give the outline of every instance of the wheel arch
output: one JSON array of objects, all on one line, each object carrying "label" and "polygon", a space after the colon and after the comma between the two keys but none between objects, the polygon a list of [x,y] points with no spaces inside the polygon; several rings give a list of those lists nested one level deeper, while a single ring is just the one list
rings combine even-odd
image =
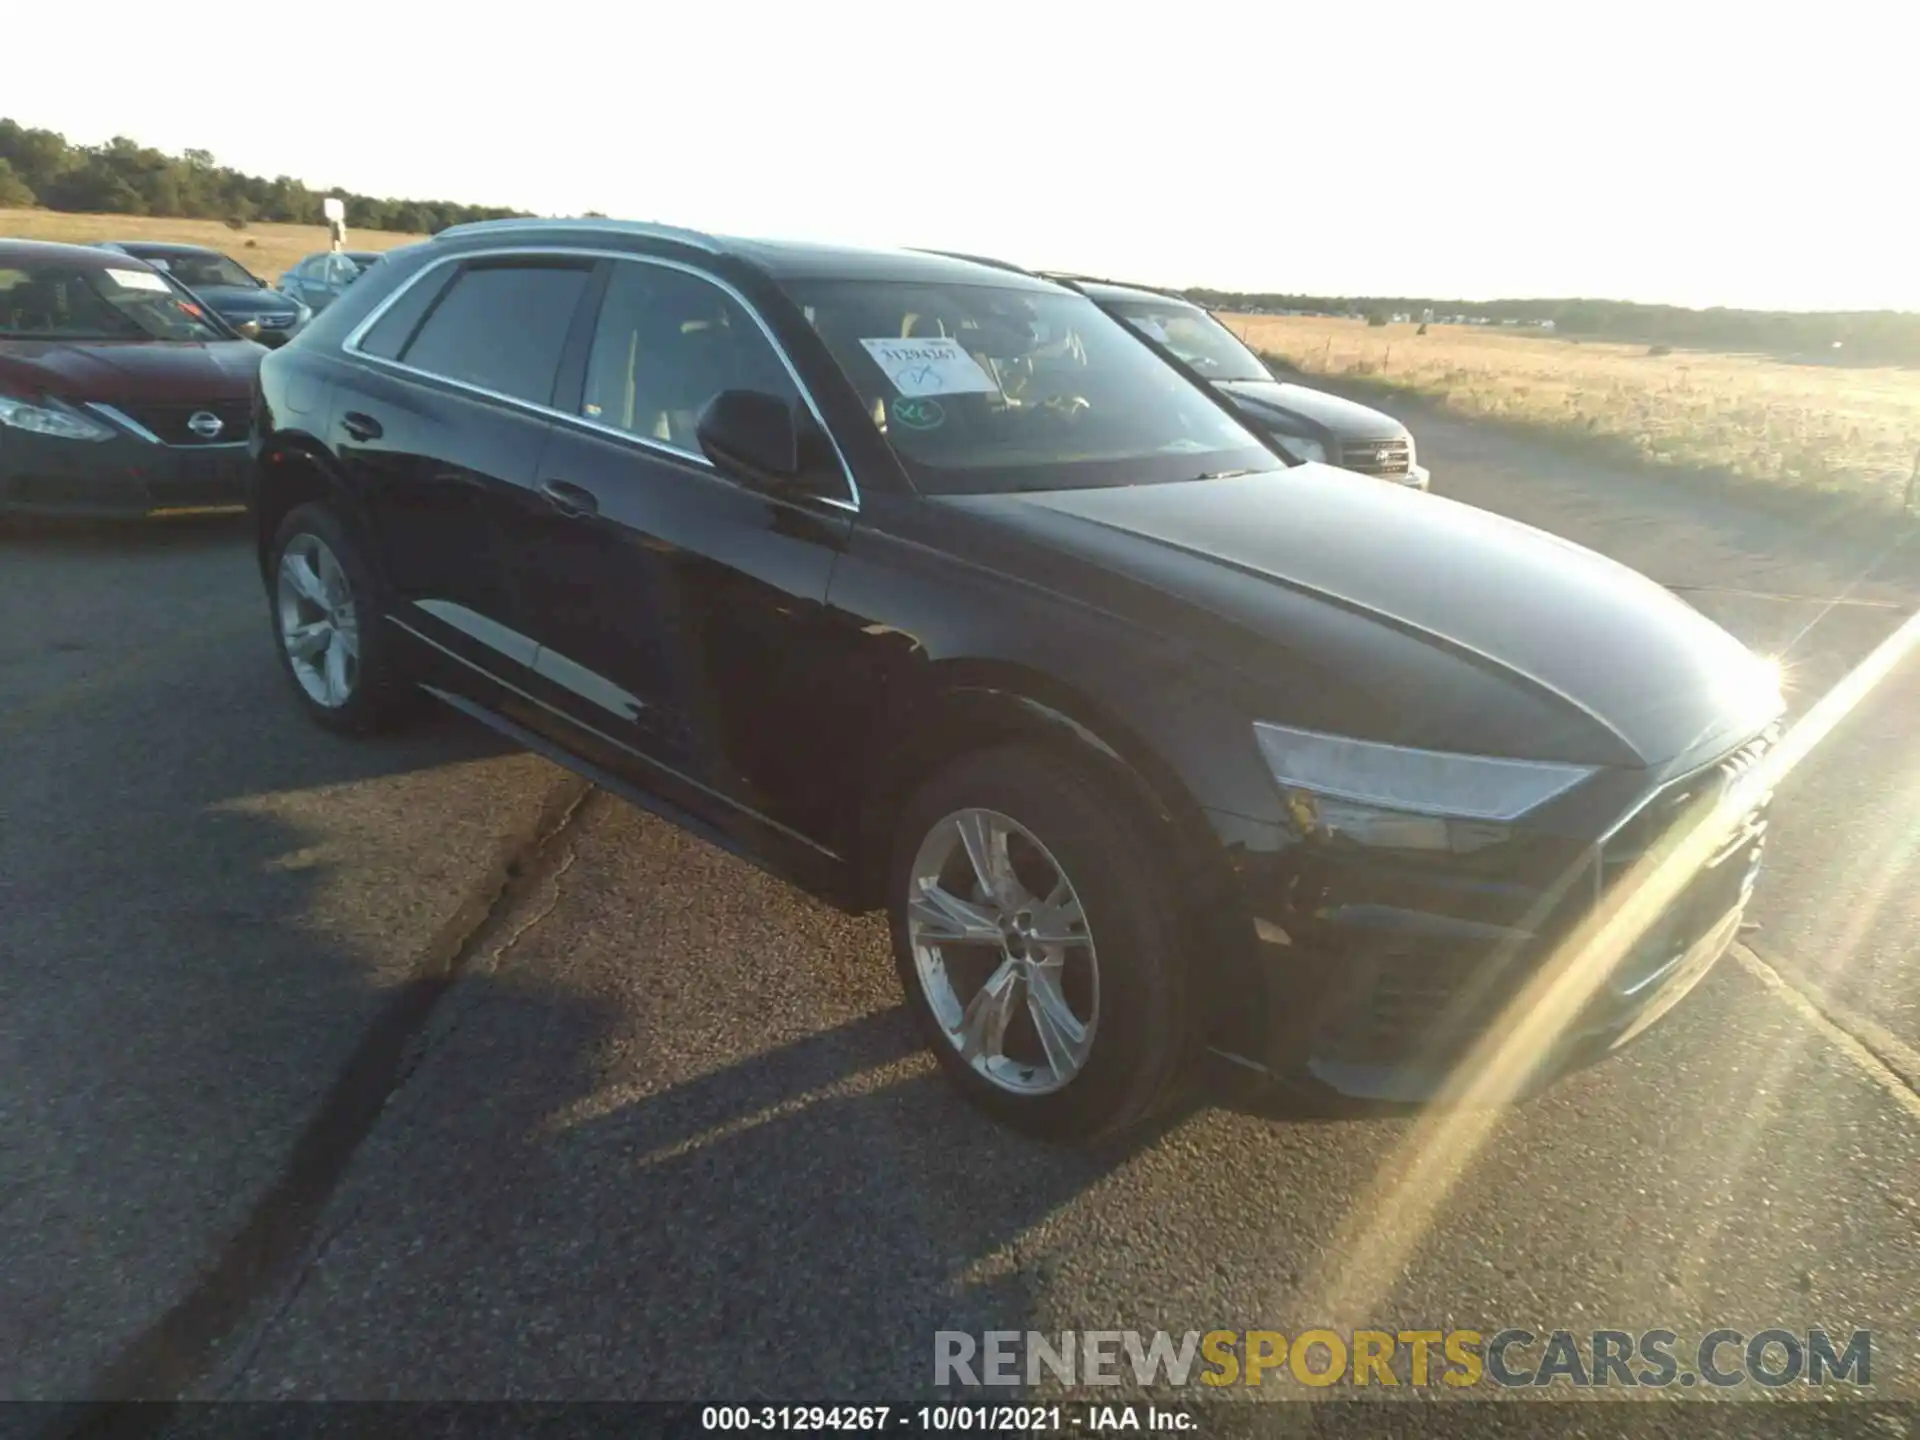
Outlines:
[{"label": "wheel arch", "polygon": [[1227,883],[1226,871],[1210,824],[1171,764],[1112,708],[1065,681],[1015,662],[968,660],[935,663],[909,705],[891,722],[881,759],[861,800],[851,847],[857,890],[866,905],[884,904],[883,881],[894,828],[901,807],[926,777],[962,756],[1002,744],[1027,741],[1051,748],[1102,778],[1148,822],[1190,882]]},{"label": "wheel arch", "polygon": [[337,461],[317,438],[299,431],[282,431],[267,440],[256,460],[253,517],[257,562],[264,578],[274,538],[286,516],[300,505],[320,501],[331,502],[362,536],[371,534],[366,513],[343,476]]}]

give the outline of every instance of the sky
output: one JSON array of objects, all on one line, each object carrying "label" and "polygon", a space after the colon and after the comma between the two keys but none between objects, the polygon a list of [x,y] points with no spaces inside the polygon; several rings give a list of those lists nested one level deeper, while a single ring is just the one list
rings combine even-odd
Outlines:
[{"label": "sky", "polygon": [[[1893,0],[1772,6],[1710,3],[1251,3],[859,0],[433,4],[396,0],[287,9],[228,7],[181,15],[119,0],[93,0],[84,25],[116,42],[84,46],[85,66],[9,64],[0,113],[90,144],[119,133],[170,152],[202,147],[227,166],[373,194],[503,204],[554,215],[593,210],[721,232],[947,248],[1150,283],[1296,293],[1467,298],[1583,296],[1702,306],[1920,309],[1920,8]],[[32,5],[8,27],[16,59],[43,29],[47,49],[72,56],[74,17]]]}]

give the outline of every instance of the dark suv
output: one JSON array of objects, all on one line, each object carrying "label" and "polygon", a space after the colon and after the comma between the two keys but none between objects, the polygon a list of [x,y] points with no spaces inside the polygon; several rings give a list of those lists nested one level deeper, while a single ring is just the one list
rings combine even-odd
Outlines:
[{"label": "dark suv", "polygon": [[275,638],[298,702],[323,726],[361,732],[393,720],[420,688],[605,787],[853,908],[885,907],[908,1000],[944,1068],[979,1104],[1037,1133],[1085,1137],[1144,1116],[1202,1045],[1326,1091],[1415,1101],[1434,1093],[1480,1034],[1703,803],[1739,817],[1542,1040],[1534,1061],[1548,1071],[1622,1042],[1685,991],[1726,945],[1751,885],[1761,832],[1751,766],[1780,707],[1769,667],[1663,589],[1612,562],[1479,510],[1279,459],[1220,405],[1082,295],[1037,278],[939,256],[738,240],[615,222],[508,221],[457,227],[388,258],[261,368],[253,507]]},{"label": "dark suv", "polygon": [[1264,361],[1208,311],[1179,296],[1093,279],[1053,276],[1085,294],[1108,313],[1130,324],[1171,361],[1220,393],[1258,430],[1267,434],[1292,459],[1327,463],[1419,490],[1431,489],[1430,471],[1418,461],[1413,435],[1403,423],[1370,406],[1273,376]]}]

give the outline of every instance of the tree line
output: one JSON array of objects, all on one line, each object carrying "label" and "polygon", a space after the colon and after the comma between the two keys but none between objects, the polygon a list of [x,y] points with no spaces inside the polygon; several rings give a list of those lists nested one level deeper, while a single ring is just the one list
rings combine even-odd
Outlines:
[{"label": "tree line", "polygon": [[0,117],[0,207],[39,207],[59,211],[223,220],[240,227],[252,221],[321,224],[323,198],[334,194],[344,199],[351,228],[429,234],[454,224],[527,215],[526,211],[448,201],[380,198],[337,189],[313,188],[287,175],[269,180],[220,165],[207,150],[190,149],[175,157],[120,136],[99,145],[71,145],[60,132],[26,127]]},{"label": "tree line", "polygon": [[1184,292],[1191,301],[1218,310],[1302,311],[1310,314],[1379,316],[1401,314],[1420,318],[1429,308],[1436,318],[1459,317],[1496,324],[1511,319],[1523,325],[1551,320],[1558,335],[1624,342],[1755,353],[1849,364],[1920,365],[1920,314],[1896,311],[1806,312],[1700,309],[1596,299],[1528,299],[1475,302],[1414,297],[1335,297],[1191,289]]},{"label": "tree line", "polygon": [[[284,174],[269,180],[220,165],[208,151],[191,148],[174,157],[121,136],[98,145],[72,145],[62,134],[0,118],[0,207],[40,207],[60,211],[224,220],[239,227],[253,221],[320,224],[322,198],[338,194],[345,202],[351,228],[429,234],[455,224],[528,215],[527,211],[449,201],[385,198],[311,186]],[[1527,323],[1550,320],[1561,335],[1663,345],[1758,352],[1847,363],[1920,364],[1920,314],[1890,311],[1809,313],[1687,308],[1594,299],[1453,301],[1416,297],[1343,297],[1202,290],[1185,291],[1189,298],[1214,310],[1298,310],[1313,314],[1422,315]]]}]

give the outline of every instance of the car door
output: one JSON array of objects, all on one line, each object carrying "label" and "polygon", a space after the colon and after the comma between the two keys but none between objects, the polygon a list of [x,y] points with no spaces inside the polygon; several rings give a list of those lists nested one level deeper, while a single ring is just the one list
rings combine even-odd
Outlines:
[{"label": "car door", "polygon": [[346,349],[357,362],[350,381],[336,387],[330,435],[370,512],[395,600],[396,619],[430,645],[472,668],[521,685],[532,672],[535,644],[514,624],[520,608],[506,523],[524,512],[518,497],[530,490],[549,429],[548,412],[565,343],[592,274],[592,261],[532,255],[490,256],[432,266],[401,292]]},{"label": "car door", "polygon": [[[595,324],[582,336],[577,390],[564,382],[558,403],[572,418],[556,419],[540,462],[532,510],[514,532],[525,563],[526,629],[539,641],[538,675],[569,744],[586,744],[633,779],[761,849],[821,833],[821,808],[806,783],[807,732],[822,707],[816,655],[832,568],[853,526],[852,483],[783,355],[743,298],[717,278],[676,262],[636,257],[610,261]],[[777,394],[804,420],[810,461],[828,478],[825,494],[774,497],[721,475],[701,452],[693,428],[706,402],[724,388]]]}]

